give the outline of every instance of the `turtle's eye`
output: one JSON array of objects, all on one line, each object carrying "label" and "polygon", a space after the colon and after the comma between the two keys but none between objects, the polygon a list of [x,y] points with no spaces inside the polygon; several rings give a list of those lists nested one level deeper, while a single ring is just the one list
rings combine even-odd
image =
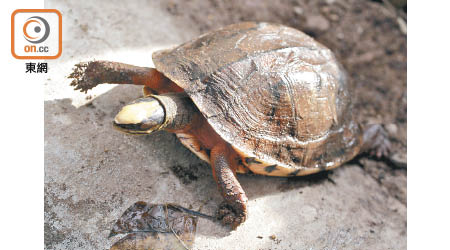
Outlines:
[{"label": "turtle's eye", "polygon": [[164,109],[159,102],[159,101],[154,98],[150,97],[146,97],[138,99],[123,107],[120,112],[116,116],[114,122],[114,126],[118,129],[123,132],[135,134],[148,134],[158,129],[162,125],[164,121],[165,115]]}]

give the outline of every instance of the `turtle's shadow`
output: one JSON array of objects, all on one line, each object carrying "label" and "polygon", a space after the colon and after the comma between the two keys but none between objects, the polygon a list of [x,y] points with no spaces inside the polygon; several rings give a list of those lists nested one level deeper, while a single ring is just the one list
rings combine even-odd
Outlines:
[{"label": "turtle's shadow", "polygon": [[[140,88],[135,86],[118,86],[97,97],[87,104],[77,108],[72,105],[70,99],[63,99],[45,102],[45,137],[65,138],[69,141],[83,141],[83,143],[67,143],[73,151],[77,152],[87,158],[91,157],[95,159],[100,158],[104,148],[108,148],[111,152],[106,159],[97,159],[101,161],[106,161],[117,165],[108,171],[114,171],[106,175],[98,174],[89,178],[105,178],[103,182],[110,182],[109,176],[117,176],[118,182],[123,178],[125,184],[120,187],[125,190],[120,195],[128,196],[123,198],[132,202],[121,204],[117,209],[124,211],[133,203],[142,200],[157,203],[167,203],[174,202],[197,211],[200,207],[202,213],[214,215],[222,200],[212,176],[211,170],[208,164],[202,161],[180,143],[174,134],[160,132],[146,136],[129,136],[116,132],[111,125],[115,115],[123,105],[135,99],[140,97]],[[304,177],[286,178],[255,175],[239,175],[238,178],[247,194],[248,198],[251,200],[277,193],[284,192],[330,181],[330,171],[320,174]],[[231,228],[222,226],[217,222],[199,222],[198,234],[219,237],[224,237],[230,234]],[[144,176],[149,169],[141,166],[149,165],[154,169],[159,169],[161,175],[154,175]],[[120,164],[126,163],[137,165],[130,172],[121,168]],[[114,221],[110,221],[102,227],[111,229]],[[150,190],[143,188],[148,182],[153,183]],[[132,182],[125,181],[136,176],[136,181]],[[92,187],[92,196],[95,196],[96,187]],[[76,173],[68,174],[72,179]],[[68,188],[78,189],[76,185]],[[67,124],[64,119],[72,120]],[[109,192],[107,188],[101,192]],[[74,164],[69,161],[64,164]],[[129,148],[133,145],[137,148]],[[175,190],[182,190],[173,192],[175,185]],[[117,195],[111,192],[111,196]]]}]

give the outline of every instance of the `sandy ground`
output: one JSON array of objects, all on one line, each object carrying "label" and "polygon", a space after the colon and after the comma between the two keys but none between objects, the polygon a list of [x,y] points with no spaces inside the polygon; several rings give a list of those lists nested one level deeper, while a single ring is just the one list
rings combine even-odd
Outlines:
[{"label": "sandy ground", "polygon": [[[111,122],[121,106],[141,95],[141,88],[134,86],[100,86],[85,94],[73,91],[66,77],[75,63],[92,59],[113,60],[143,66],[153,66],[151,55],[153,51],[179,44],[213,28],[245,20],[266,21],[282,23],[305,31],[333,50],[349,72],[355,89],[355,102],[357,117],[362,122],[377,122],[386,124],[394,145],[394,154],[402,162],[406,154],[406,38],[395,16],[380,3],[368,1],[280,1],[275,4],[270,1],[102,1],[46,1],[46,7],[59,9],[63,17],[63,53],[60,59],[49,62],[49,73],[45,85],[45,249],[108,249],[118,237],[107,238],[109,231],[117,218],[132,204],[140,200],[155,203],[172,202],[213,215],[221,201],[209,167],[179,143],[174,135],[163,132],[143,137],[127,136],[112,129]],[[325,175],[300,178],[279,178],[242,175],[238,177],[249,198],[250,215],[247,222],[234,231],[210,221],[199,219],[195,249],[406,249],[406,168],[395,169],[382,162],[361,158]]]}]

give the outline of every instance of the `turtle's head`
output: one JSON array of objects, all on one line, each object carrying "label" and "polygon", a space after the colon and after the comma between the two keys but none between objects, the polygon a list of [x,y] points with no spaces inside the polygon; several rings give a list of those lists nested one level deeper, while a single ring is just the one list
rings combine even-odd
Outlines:
[{"label": "turtle's head", "polygon": [[123,107],[120,111],[116,116],[114,120],[114,127],[119,130],[126,133],[133,134],[149,134],[155,131],[162,129],[165,119],[165,113],[164,108],[160,102],[156,99],[150,96],[138,99],[134,101]]},{"label": "turtle's head", "polygon": [[170,132],[174,132],[186,129],[187,127],[191,125],[194,118],[201,114],[186,93],[182,92],[183,93],[170,93],[159,95],[152,95],[138,99],[123,107],[120,112],[116,115],[114,122],[114,127],[123,132],[131,134],[149,134],[155,131],[164,129]]}]

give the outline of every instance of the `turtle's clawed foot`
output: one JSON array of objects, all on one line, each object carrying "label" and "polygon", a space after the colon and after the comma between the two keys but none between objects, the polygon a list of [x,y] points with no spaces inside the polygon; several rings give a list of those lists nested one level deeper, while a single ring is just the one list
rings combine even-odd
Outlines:
[{"label": "turtle's clawed foot", "polygon": [[391,144],[389,140],[388,135],[385,129],[379,124],[373,125],[368,125],[364,131],[363,140],[363,151],[365,151],[371,155],[375,157],[380,158],[384,157],[389,158],[391,150]]},{"label": "turtle's clawed foot", "polygon": [[68,77],[73,79],[71,83],[70,82],[70,86],[75,86],[75,90],[79,90],[86,93],[89,89],[91,89],[99,84],[99,82],[97,82],[93,79],[90,79],[90,75],[89,72],[93,70],[89,68],[93,68],[92,62],[80,62],[82,63],[75,64],[75,65],[72,72]]},{"label": "turtle's clawed foot", "polygon": [[248,199],[235,174],[233,165],[235,163],[230,155],[230,147],[226,144],[218,144],[211,151],[211,159],[214,178],[217,182],[219,190],[224,198],[224,202],[219,207],[217,215],[218,220],[222,221],[223,224],[231,224],[233,230],[235,229],[247,219],[247,203]]},{"label": "turtle's clawed foot", "polygon": [[99,73],[98,74],[100,63],[95,61],[94,61],[92,62],[83,62],[79,63],[74,66],[73,71],[68,77],[73,79],[70,85],[75,86],[75,90],[79,90],[86,93],[88,90],[93,88],[99,84],[103,82],[97,77]]},{"label": "turtle's clawed foot", "polygon": [[217,219],[221,221],[223,225],[231,225],[234,231],[234,229],[235,229],[246,220],[247,216],[247,214],[246,210],[240,209],[242,211],[237,211],[238,209],[232,208],[234,207],[224,201],[219,207],[218,211],[217,212]]}]

